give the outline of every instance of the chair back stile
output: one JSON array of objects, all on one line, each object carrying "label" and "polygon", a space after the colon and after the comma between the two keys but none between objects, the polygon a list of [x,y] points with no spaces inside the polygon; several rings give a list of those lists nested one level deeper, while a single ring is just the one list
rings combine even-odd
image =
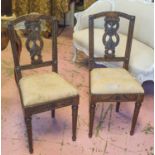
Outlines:
[{"label": "chair back stile", "polygon": [[51,28],[53,38],[52,43],[52,51],[53,65],[53,70],[54,72],[58,72],[58,64],[57,66],[58,62],[58,59],[57,52],[58,54],[57,49],[57,37],[58,29],[58,25],[56,20],[54,20],[53,25],[53,31]]},{"label": "chair back stile", "polygon": [[134,29],[135,17],[133,16],[131,16],[131,18],[129,22],[128,36],[127,41],[125,54],[126,60],[124,64],[124,69],[125,67],[128,71],[129,62],[130,54],[131,53],[132,41]]},{"label": "chair back stile", "polygon": [[[133,32],[134,30],[135,16],[133,16],[120,12],[103,12],[101,13],[100,13],[92,15],[89,16],[89,70],[93,70],[91,69],[95,68],[95,62],[107,61],[110,62],[110,61],[123,62],[123,67],[128,70],[129,59],[131,50],[132,40]],[[105,17],[104,20],[105,20],[104,29],[105,31],[103,36],[102,41],[105,47],[104,56],[102,57],[94,57],[94,20],[101,17]],[[128,37],[126,42],[126,46],[125,55],[121,57],[116,56],[115,53],[116,52],[115,49],[116,47],[119,43],[119,37],[118,33],[120,17],[124,18],[128,20],[129,20]]]},{"label": "chair back stile", "polygon": [[[14,69],[16,82],[20,80],[22,78],[22,74],[21,72],[22,70],[33,69],[41,67],[44,67],[52,65],[52,70],[55,72],[59,71],[58,70],[57,65],[58,61],[57,56],[57,22],[55,18],[47,15],[33,14],[28,15],[22,16],[13,21],[10,21],[8,28],[11,44],[12,48],[14,63]],[[52,56],[51,54],[52,59],[49,61],[43,61],[42,58],[42,51],[44,44],[44,43],[41,36],[41,21],[44,20],[50,23],[51,24],[52,40]],[[15,26],[20,23],[21,23],[24,22],[25,29],[26,35],[26,39],[25,46],[31,58],[31,64],[21,65],[20,62],[20,56],[22,48],[21,39],[18,35],[15,29]]]}]

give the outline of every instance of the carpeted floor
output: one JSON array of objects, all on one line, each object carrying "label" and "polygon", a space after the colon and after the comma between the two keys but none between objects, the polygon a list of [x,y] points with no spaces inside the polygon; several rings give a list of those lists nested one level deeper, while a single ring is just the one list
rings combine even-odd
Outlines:
[{"label": "carpeted floor", "polygon": [[[83,62],[72,63],[72,31],[70,28],[66,28],[62,34],[58,39],[59,65],[59,72],[65,79],[69,81],[78,88],[80,95],[80,101],[78,117],[77,141],[73,143],[71,139],[72,135],[71,108],[69,107],[56,110],[56,118],[52,120],[50,112],[41,113],[33,116],[32,124],[33,128],[34,151],[33,155],[107,155],[153,155],[154,150],[153,145],[154,116],[153,105],[153,94],[154,82],[148,82],[144,83],[145,93],[144,101],[140,112],[136,129],[134,136],[130,136],[129,134],[134,106],[134,103],[122,103],[119,114],[115,112],[115,103],[106,103],[98,104],[96,110],[94,129],[94,134],[92,139],[88,139],[88,72],[87,63]],[[18,93],[15,83],[13,73],[13,63],[10,44],[2,53],[2,126],[2,155],[29,155],[28,146],[26,133],[22,110]],[[44,50],[45,57],[47,58],[51,57],[50,48],[50,41],[46,39],[46,44]],[[26,62],[28,61],[27,56],[29,54],[24,54],[21,58]],[[83,54],[77,60],[83,60]],[[47,69],[42,70],[47,72]],[[25,49],[21,52],[24,53]],[[112,116],[110,113],[112,110]]]}]

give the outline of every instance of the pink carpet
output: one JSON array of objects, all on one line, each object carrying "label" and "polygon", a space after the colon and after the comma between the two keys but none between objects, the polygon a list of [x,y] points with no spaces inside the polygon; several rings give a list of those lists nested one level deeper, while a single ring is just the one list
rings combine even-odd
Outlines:
[{"label": "pink carpet", "polygon": [[[41,113],[33,116],[32,127],[33,125],[34,155],[153,155],[154,150],[153,145],[154,116],[153,105],[153,82],[147,82],[144,84],[145,92],[145,97],[139,116],[134,136],[130,136],[129,134],[134,106],[134,103],[122,103],[120,109],[120,113],[115,113],[115,103],[104,103],[97,105],[94,126],[94,133],[92,139],[88,138],[88,69],[86,63],[82,62],[72,63],[72,31],[70,28],[66,28],[62,35],[58,39],[59,65],[59,72],[65,79],[69,81],[78,88],[80,95],[80,101],[78,117],[77,141],[72,143],[72,134],[71,111],[71,107],[63,108],[56,110],[56,118],[52,120],[50,112]],[[13,63],[11,50],[10,45],[2,52],[2,155],[29,155],[26,132],[21,105],[13,74]],[[49,48],[51,42],[46,39],[46,44],[44,50],[45,57],[50,59],[51,55]],[[29,53],[22,55],[22,59],[26,62],[29,60],[26,57]],[[83,60],[83,56],[81,55],[78,60]],[[42,70],[46,71],[47,69]]]}]

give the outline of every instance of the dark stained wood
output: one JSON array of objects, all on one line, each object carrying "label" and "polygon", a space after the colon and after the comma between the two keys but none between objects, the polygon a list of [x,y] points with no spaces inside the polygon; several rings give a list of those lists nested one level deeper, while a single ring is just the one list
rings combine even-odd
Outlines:
[{"label": "dark stained wood", "polygon": [[135,104],[134,113],[133,117],[132,122],[131,128],[130,135],[133,135],[134,134],[134,130],[136,125],[137,120],[140,109],[143,98],[141,97],[139,97],[136,102]]},{"label": "dark stained wood", "polygon": [[[119,36],[117,32],[119,27],[119,22],[120,20],[117,16],[116,18],[112,16],[111,18],[111,16],[107,16],[106,18],[105,16],[105,32],[103,36],[103,43],[105,47],[105,56],[103,57],[108,58],[114,58],[115,56],[115,47],[118,45],[119,41]],[[116,40],[115,41],[113,40],[114,36]]]},{"label": "dark stained wood", "polygon": [[119,112],[120,104],[120,102],[117,102],[116,107],[116,112]]},{"label": "dark stained wood", "polygon": [[28,141],[29,147],[29,152],[32,153],[33,153],[33,146],[32,133],[32,120],[31,116],[27,116],[29,117],[25,117],[25,122],[27,130]]},{"label": "dark stained wood", "polygon": [[[64,107],[68,106],[72,106],[72,118],[73,134],[72,138],[74,142],[76,139],[76,133],[77,119],[78,113],[79,95],[74,96],[60,99],[58,100],[53,101],[49,101],[45,103],[40,103],[30,106],[24,106],[20,88],[18,83],[19,81],[22,77],[22,71],[24,70],[28,70],[43,67],[50,66],[52,67],[52,71],[57,73],[58,71],[58,67],[57,46],[57,20],[53,17],[45,15],[36,14],[32,14],[26,15],[18,18],[12,21],[10,21],[8,28],[11,44],[13,56],[14,64],[14,70],[15,78],[18,88],[21,100],[21,104],[23,109],[24,115],[27,131],[28,136],[29,152],[33,153],[32,127],[31,120],[33,114],[35,114],[47,111],[51,111],[52,118],[56,117],[55,116],[55,109]],[[41,37],[41,32],[40,25],[42,20],[45,20],[50,23],[52,32],[52,37],[51,42],[52,46],[51,53],[52,51],[51,60],[49,61],[43,61],[42,56],[42,49],[44,45],[43,41]],[[21,51],[22,47],[20,38],[17,34],[15,30],[16,23],[17,24],[21,22],[25,22],[26,36],[27,40],[25,46],[27,49],[29,53],[31,61],[31,64],[21,65],[20,58]]]},{"label": "dark stained wood", "polygon": [[[128,71],[128,67],[130,55],[131,50],[133,33],[135,20],[135,17],[121,12],[102,12],[97,14],[91,15],[89,17],[89,96],[90,100],[89,113],[89,137],[92,137],[93,131],[93,124],[95,112],[95,106],[97,102],[115,102],[117,103],[116,108],[116,112],[119,112],[120,102],[128,102],[132,101],[136,102],[135,104],[135,108],[132,123],[131,132],[130,130],[130,135],[133,135],[135,127],[139,112],[141,104],[142,100],[143,102],[144,95],[143,93],[131,94],[103,94],[91,94],[91,76],[90,72],[96,67],[95,64],[96,61],[108,61],[106,62],[114,61],[119,62],[119,61],[123,62],[123,67]],[[103,40],[102,40],[105,47],[105,55],[102,57],[94,57],[94,20],[101,17],[105,17],[105,33],[103,36]],[[115,54],[115,48],[119,43],[119,37],[118,33],[119,23],[120,18],[124,18],[129,21],[129,24],[127,38],[126,48],[124,57],[116,57]],[[111,38],[115,37],[115,41]]]},{"label": "dark stained wood", "polygon": [[[77,124],[78,110],[78,104],[74,105],[72,105],[72,135],[73,133],[72,140],[75,141],[76,139],[76,134]],[[79,100],[79,99],[78,98],[78,100]]]},{"label": "dark stained wood", "polygon": [[43,48],[43,41],[40,35],[41,31],[41,27],[40,22],[42,21],[38,20],[35,20],[30,18],[30,19],[25,21],[24,25],[25,25],[26,32],[27,36],[26,34],[27,39],[26,42],[26,47],[30,54],[31,58],[31,63],[34,64],[41,64],[42,62],[42,57],[41,53]]},{"label": "dark stained wood", "polygon": [[55,118],[55,110],[51,110],[51,114],[52,118]]},{"label": "dark stained wood", "polygon": [[93,125],[94,121],[95,111],[96,103],[91,101],[90,100],[89,113],[89,136],[91,139],[93,132]]},{"label": "dark stained wood", "polygon": [[[111,58],[105,57],[96,57],[95,56],[94,61],[99,61],[97,62],[104,61],[111,61]],[[122,61],[127,61],[129,59],[122,57],[113,57],[113,61],[119,62]]]}]

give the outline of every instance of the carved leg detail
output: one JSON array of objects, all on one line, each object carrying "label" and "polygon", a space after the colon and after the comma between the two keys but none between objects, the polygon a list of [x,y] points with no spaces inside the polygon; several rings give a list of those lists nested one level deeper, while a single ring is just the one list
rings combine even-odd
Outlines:
[{"label": "carved leg detail", "polygon": [[76,139],[76,135],[77,123],[78,109],[78,105],[73,105],[72,108],[72,132],[73,136],[72,134],[72,140],[75,141]]},{"label": "carved leg detail", "polygon": [[130,134],[131,135],[135,134],[134,133],[135,128],[138,116],[140,110],[141,104],[141,102],[136,102],[135,104],[134,115],[133,113],[132,124]]},{"label": "carved leg detail", "polygon": [[89,112],[89,136],[91,139],[93,131],[93,126],[94,120],[95,110],[96,104],[94,103],[90,103],[90,105],[89,109],[90,107]]},{"label": "carved leg detail", "polygon": [[55,118],[55,110],[51,110],[51,117],[54,118]]},{"label": "carved leg detail", "polygon": [[32,153],[33,153],[33,146],[32,133],[32,128],[31,117],[26,117],[25,120],[27,131],[28,138],[29,152]]},{"label": "carved leg detail", "polygon": [[120,104],[120,102],[117,102],[116,107],[116,112],[119,112]]}]

